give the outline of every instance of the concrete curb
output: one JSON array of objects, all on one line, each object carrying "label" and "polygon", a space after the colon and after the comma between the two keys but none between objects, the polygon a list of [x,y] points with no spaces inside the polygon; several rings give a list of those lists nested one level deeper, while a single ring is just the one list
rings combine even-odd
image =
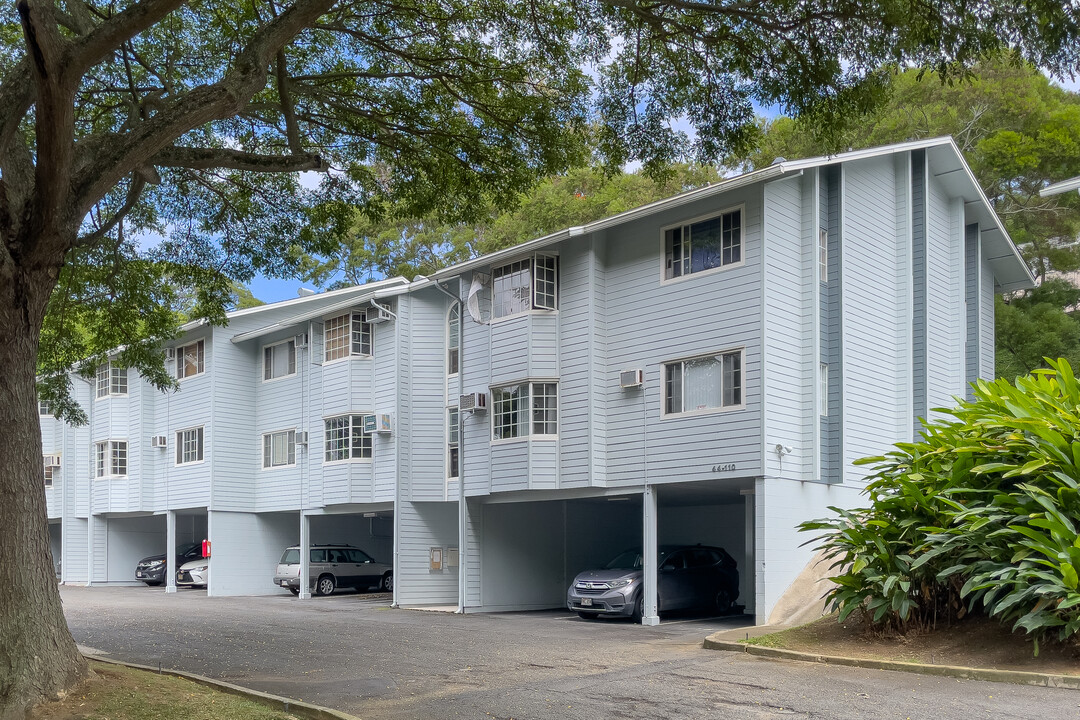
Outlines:
[{"label": "concrete curb", "polygon": [[310,720],[361,720],[359,717],[328,708],[243,687],[230,683],[187,672],[154,667],[107,658],[97,655],[87,655],[88,660],[182,678],[204,686],[210,687],[225,693],[245,698],[275,710],[286,712]]},{"label": "concrete curb", "polygon": [[711,636],[705,639],[703,645],[706,649],[737,652],[767,658],[792,660],[872,669],[897,671],[927,675],[1068,689],[1080,690],[1080,676],[942,665],[930,665],[917,663],[833,656],[766,647],[716,639]]}]

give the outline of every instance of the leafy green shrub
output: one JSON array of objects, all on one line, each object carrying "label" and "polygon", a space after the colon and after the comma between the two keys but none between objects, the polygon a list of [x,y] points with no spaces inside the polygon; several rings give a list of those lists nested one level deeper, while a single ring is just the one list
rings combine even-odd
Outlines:
[{"label": "leafy green shrub", "polygon": [[865,490],[871,505],[855,510],[832,509],[838,516],[802,523],[800,530],[821,533],[814,541],[839,571],[827,598],[843,619],[858,609],[878,628],[899,631],[924,630],[978,611],[1025,630],[1036,642],[1052,634],[1063,641],[1080,631],[1080,534],[1080,386],[1066,360],[1015,381],[978,382],[974,400],[942,412],[952,417],[927,423],[920,442],[899,445],[887,455],[858,461],[874,469]]}]

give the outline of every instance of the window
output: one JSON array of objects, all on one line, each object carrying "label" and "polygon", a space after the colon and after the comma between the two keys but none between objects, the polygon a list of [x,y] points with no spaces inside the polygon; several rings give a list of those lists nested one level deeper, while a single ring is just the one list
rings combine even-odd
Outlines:
[{"label": "window", "polygon": [[327,319],[324,326],[324,353],[326,362],[354,355],[368,356],[372,355],[372,325],[367,321],[365,312],[354,312]]},{"label": "window", "polygon": [[99,398],[117,395],[126,395],[128,391],[127,376],[127,368],[119,367],[109,363],[104,363],[98,366],[96,376],[96,397]]},{"label": "window", "polygon": [[819,231],[819,281],[822,283],[828,283],[828,231],[822,227]]},{"label": "window", "polygon": [[43,400],[39,400],[39,416],[52,416],[53,414],[51,406],[47,401]]},{"label": "window", "polygon": [[537,382],[492,389],[492,405],[493,439],[497,440],[524,437],[530,435],[557,435],[557,383],[549,383]]},{"label": "window", "polygon": [[738,407],[742,405],[743,399],[742,369],[743,350],[665,364],[665,398],[664,413],[671,414],[719,408]]},{"label": "window", "polygon": [[203,373],[205,367],[204,363],[205,359],[204,354],[204,340],[199,340],[194,343],[178,347],[177,350],[177,362],[176,375],[178,379],[181,379]]},{"label": "window", "polygon": [[263,460],[262,465],[263,469],[295,465],[295,430],[263,434]]},{"label": "window", "polygon": [[44,465],[44,485],[47,489],[53,487],[53,475],[54,467],[49,465]]},{"label": "window", "polygon": [[459,411],[458,407],[450,407],[447,413],[447,478],[458,478],[460,458]]},{"label": "window", "polygon": [[127,445],[126,441],[104,441],[95,444],[95,477],[116,476],[127,476]]},{"label": "window", "polygon": [[295,340],[288,341],[264,347],[264,368],[264,380],[270,380],[288,376],[296,373],[296,355]]},{"label": "window", "polygon": [[200,462],[203,461],[203,427],[180,430],[176,434],[176,465]]},{"label": "window", "polygon": [[828,374],[829,366],[827,363],[820,363],[819,373],[820,411],[820,417],[828,417],[829,387],[829,378]]},{"label": "window", "polygon": [[448,314],[447,329],[447,375],[457,375],[459,371],[460,335],[460,303],[454,303],[451,307]]},{"label": "window", "polygon": [[372,436],[363,429],[364,415],[349,415],[325,419],[325,462],[332,462],[353,459],[370,459],[372,455]]},{"label": "window", "polygon": [[741,226],[741,208],[711,218],[665,230],[665,279],[671,279],[695,273],[741,263],[742,259]]},{"label": "window", "polygon": [[558,258],[553,255],[539,255],[492,269],[493,287],[492,314],[493,318],[505,317],[535,309],[552,310],[557,309],[558,267]]}]

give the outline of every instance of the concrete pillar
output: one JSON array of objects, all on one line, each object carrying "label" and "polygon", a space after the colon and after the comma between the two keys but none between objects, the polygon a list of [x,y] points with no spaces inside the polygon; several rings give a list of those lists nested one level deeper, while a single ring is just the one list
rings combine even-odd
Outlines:
[{"label": "concrete pillar", "polygon": [[[300,540],[299,544],[300,552],[300,592],[298,597],[303,600],[311,598],[310,583],[310,517],[302,512],[300,513]],[[395,581],[395,589],[397,584]]]},{"label": "concrete pillar", "polygon": [[176,512],[170,509],[166,513],[166,582],[165,593],[177,593],[176,578],[177,569],[176,565]]},{"label": "concrete pillar", "polygon": [[87,516],[87,568],[86,587],[92,587],[93,581],[95,556],[94,549],[95,527],[95,517],[92,511]]},{"label": "concrete pillar", "polygon": [[657,495],[655,485],[646,488],[643,494],[643,539],[644,611],[641,625],[655,626],[659,624],[657,596],[657,581],[658,577],[657,546],[658,542],[657,521]]}]

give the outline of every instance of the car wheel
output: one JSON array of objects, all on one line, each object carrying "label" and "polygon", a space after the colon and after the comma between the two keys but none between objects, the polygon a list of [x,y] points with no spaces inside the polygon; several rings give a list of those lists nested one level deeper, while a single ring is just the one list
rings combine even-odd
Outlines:
[{"label": "car wheel", "polygon": [[379,590],[386,592],[392,592],[394,584],[393,581],[393,574],[388,572],[382,578],[379,586]]},{"label": "car wheel", "polygon": [[580,611],[577,613],[580,618],[587,620],[596,620],[598,617],[598,613],[594,612],[582,612]]},{"label": "car wheel", "polygon": [[334,577],[330,575],[323,575],[318,580],[316,584],[316,595],[326,596],[331,595],[334,591],[336,585]]},{"label": "car wheel", "polygon": [[644,616],[644,597],[641,593],[635,602],[631,617],[634,622],[640,623]]},{"label": "car wheel", "polygon": [[298,587],[289,587],[288,589],[294,596],[298,596],[300,592]]},{"label": "car wheel", "polygon": [[715,608],[718,613],[722,615],[730,612],[733,605],[730,595],[727,591],[722,590],[717,593],[715,600]]}]

